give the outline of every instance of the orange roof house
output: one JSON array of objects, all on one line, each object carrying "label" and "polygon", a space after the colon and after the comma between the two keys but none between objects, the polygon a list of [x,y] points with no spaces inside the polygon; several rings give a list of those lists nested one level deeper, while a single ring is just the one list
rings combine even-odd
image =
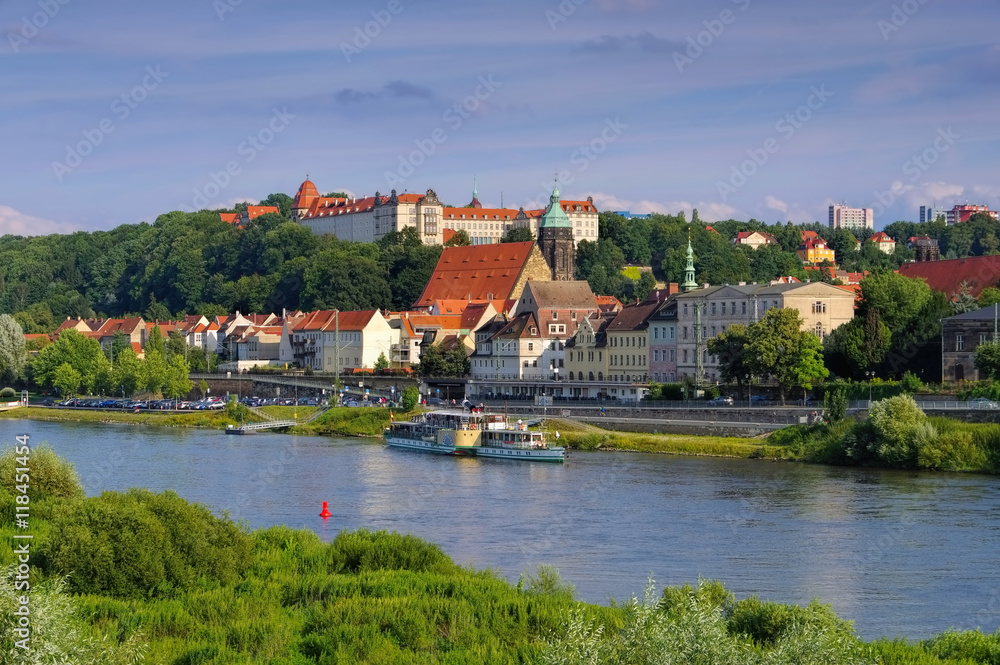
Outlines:
[{"label": "orange roof house", "polygon": [[438,300],[500,301],[516,300],[528,280],[551,281],[551,270],[534,242],[522,242],[445,248],[422,294],[415,304],[414,308],[431,308]]},{"label": "orange roof house", "polygon": [[236,213],[219,213],[221,221],[230,224],[237,224],[240,216]]}]

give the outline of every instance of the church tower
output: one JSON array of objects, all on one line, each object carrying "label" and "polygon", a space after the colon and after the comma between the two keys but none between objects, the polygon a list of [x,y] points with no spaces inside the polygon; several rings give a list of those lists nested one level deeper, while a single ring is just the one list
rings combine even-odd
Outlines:
[{"label": "church tower", "polygon": [[681,287],[684,292],[688,292],[697,289],[699,285],[696,280],[694,261],[694,255],[689,234],[689,239],[686,256],[687,258],[687,264],[685,272],[685,279]]},{"label": "church tower", "polygon": [[575,243],[572,223],[562,206],[560,202],[560,193],[557,186],[550,197],[550,204],[543,214],[538,231],[538,245],[552,272],[553,281],[573,281],[575,277]]}]

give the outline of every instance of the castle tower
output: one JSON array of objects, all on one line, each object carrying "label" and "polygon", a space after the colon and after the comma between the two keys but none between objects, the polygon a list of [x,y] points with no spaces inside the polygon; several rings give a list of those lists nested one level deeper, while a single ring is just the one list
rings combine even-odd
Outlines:
[{"label": "castle tower", "polygon": [[550,203],[543,215],[538,230],[538,245],[552,272],[553,281],[573,281],[575,277],[575,240],[571,221],[560,203],[560,193],[557,186],[550,197]]},{"label": "castle tower", "polygon": [[319,198],[319,193],[314,183],[309,180],[307,175],[307,178],[300,187],[294,199],[291,209],[291,220],[298,222],[304,214],[308,212],[313,202]]},{"label": "castle tower", "polygon": [[477,177],[474,181],[474,185],[473,196],[472,201],[465,207],[467,208],[480,209],[484,208],[478,198],[478,190]]}]

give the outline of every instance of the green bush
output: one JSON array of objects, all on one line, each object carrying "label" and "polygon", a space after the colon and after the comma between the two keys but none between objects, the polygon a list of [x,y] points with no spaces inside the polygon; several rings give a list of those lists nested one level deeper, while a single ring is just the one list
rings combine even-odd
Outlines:
[{"label": "green bush", "polygon": [[416,407],[419,400],[419,390],[414,386],[410,386],[404,390],[401,399],[402,408],[406,411],[411,411]]},{"label": "green bush", "polygon": [[967,659],[972,662],[993,665],[1000,665],[1000,634],[987,635],[977,630],[962,632],[949,631],[923,642],[924,647],[928,653],[943,659]]},{"label": "green bush", "polygon": [[343,573],[357,573],[362,571],[395,570],[446,572],[453,571],[456,567],[449,557],[438,547],[413,536],[383,531],[373,532],[359,530],[354,532],[341,532],[331,544],[333,564],[332,572]]},{"label": "green bush", "polygon": [[827,418],[831,423],[835,423],[845,420],[848,408],[848,403],[847,390],[842,386],[836,386],[835,388],[825,391],[824,398],[824,411]]},{"label": "green bush", "polygon": [[529,575],[526,579],[522,576],[518,586],[522,587],[526,586],[526,592],[533,595],[543,595],[570,602],[574,600],[575,589],[572,584],[562,581],[559,571],[555,566],[541,565],[537,569],[537,575]]},{"label": "green bush", "polygon": [[[53,449],[44,445],[31,449],[28,461],[29,493],[33,500],[46,497],[83,498],[84,490],[72,464],[58,456]],[[24,466],[16,459],[23,456],[15,454],[15,449],[11,448],[4,451],[0,458],[0,486],[13,493],[18,484],[15,469]]]},{"label": "green bush", "polygon": [[918,454],[918,466],[923,469],[953,471],[972,470],[980,470],[987,466],[987,456],[985,450],[974,443],[972,433],[967,431],[955,431],[945,434],[941,434],[936,438],[927,442],[920,446]]},{"label": "green bush", "polygon": [[7,401],[5,402],[13,401],[17,394],[13,388],[8,387],[4,387],[0,392],[0,401]]},{"label": "green bush", "polygon": [[69,575],[70,589],[76,593],[91,593],[123,598],[168,594],[172,589],[190,589],[202,578],[223,584],[235,583],[243,569],[251,563],[252,542],[249,536],[230,520],[214,517],[206,507],[189,503],[170,490],[161,494],[133,489],[124,494],[108,492],[79,502],[53,521],[49,540],[43,545],[38,562],[45,572]]},{"label": "green bush", "polygon": [[878,436],[875,450],[879,459],[890,466],[908,468],[915,466],[920,443],[933,439],[936,433],[925,427],[927,417],[910,395],[899,395],[874,403],[868,419]]},{"label": "green bush", "polygon": [[806,627],[817,631],[849,637],[853,635],[853,626],[851,622],[838,618],[830,606],[821,604],[815,599],[806,607],[787,605],[761,600],[755,596],[734,603],[726,613],[728,628],[731,633],[747,635],[759,644],[770,646]]}]

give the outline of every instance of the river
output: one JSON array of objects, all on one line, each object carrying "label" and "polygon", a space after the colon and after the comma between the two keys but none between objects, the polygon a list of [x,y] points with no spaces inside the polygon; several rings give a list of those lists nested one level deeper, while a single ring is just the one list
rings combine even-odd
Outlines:
[{"label": "river", "polygon": [[[238,438],[221,432],[129,426],[0,421],[0,446],[9,448],[17,434],[29,433],[34,446],[46,442],[75,465],[88,495],[134,487],[173,491],[257,528],[278,524],[311,529],[328,542],[342,529],[388,529],[413,534],[439,545],[460,564],[496,570],[511,581],[543,564],[555,565],[576,588],[578,598],[599,604],[640,594],[650,573],[659,586],[695,583],[700,577],[722,580],[739,598],[753,593],[770,600],[803,604],[816,597],[853,622],[864,639],[886,636],[927,637],[951,628],[996,631],[1000,618],[1000,479],[986,476],[847,469],[802,464],[613,453],[573,453],[563,465],[443,457],[389,449],[373,440],[341,440],[268,434]],[[325,499],[334,515],[325,521],[317,516]]]}]

